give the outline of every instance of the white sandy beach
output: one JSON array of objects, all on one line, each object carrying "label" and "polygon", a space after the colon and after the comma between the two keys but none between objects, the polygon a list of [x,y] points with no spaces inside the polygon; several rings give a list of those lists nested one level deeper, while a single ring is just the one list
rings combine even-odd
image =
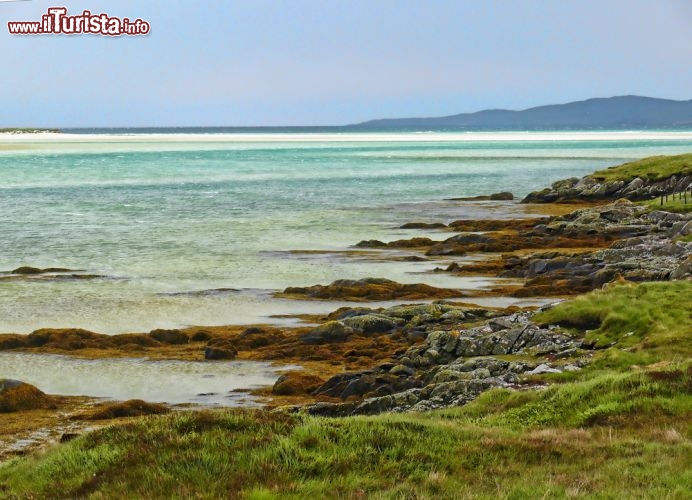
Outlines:
[{"label": "white sandy beach", "polygon": [[692,140],[692,130],[676,131],[638,131],[599,131],[509,132],[372,132],[298,133],[193,133],[101,134],[37,133],[16,134],[12,133],[0,133],[0,145],[18,145],[36,143],[87,143],[120,142],[137,143],[160,142],[241,142],[261,143],[284,142],[437,142],[550,141],[628,141],[651,140]]}]

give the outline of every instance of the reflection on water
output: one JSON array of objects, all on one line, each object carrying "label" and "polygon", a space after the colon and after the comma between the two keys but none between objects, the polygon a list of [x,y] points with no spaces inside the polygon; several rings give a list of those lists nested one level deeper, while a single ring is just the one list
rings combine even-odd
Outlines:
[{"label": "reflection on water", "polygon": [[152,402],[163,402],[172,404],[193,403],[211,406],[256,406],[259,402],[241,390],[272,385],[279,376],[276,367],[264,362],[232,361],[228,362],[158,361],[136,358],[85,360],[66,356],[17,353],[0,353],[0,378],[16,379],[34,385],[46,393],[60,395],[80,395],[118,400],[141,399]]}]

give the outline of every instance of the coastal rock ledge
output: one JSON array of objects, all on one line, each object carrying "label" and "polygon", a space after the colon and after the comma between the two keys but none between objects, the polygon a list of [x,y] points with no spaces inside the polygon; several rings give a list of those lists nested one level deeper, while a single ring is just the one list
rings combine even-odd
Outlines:
[{"label": "coastal rock ledge", "polygon": [[669,157],[651,157],[602,170],[579,179],[575,177],[558,181],[548,188],[530,193],[523,199],[521,203],[566,203],[584,201],[594,202],[624,198],[634,201],[642,201],[678,193],[682,194],[692,190],[692,153]]}]

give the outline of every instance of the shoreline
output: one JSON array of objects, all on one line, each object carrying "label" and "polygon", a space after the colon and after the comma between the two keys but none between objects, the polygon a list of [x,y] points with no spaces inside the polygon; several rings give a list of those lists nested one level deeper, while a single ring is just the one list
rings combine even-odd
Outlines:
[{"label": "shoreline", "polygon": [[[472,297],[449,299],[431,296],[432,302],[382,308],[366,300],[343,307],[326,314],[300,318],[319,326],[277,327],[265,325],[245,326],[198,327],[109,336],[76,329],[39,331],[29,335],[0,335],[0,349],[16,352],[63,354],[84,359],[132,357],[133,353],[153,359],[227,359],[267,361],[275,365],[298,365],[303,369],[285,374],[271,387],[252,390],[251,394],[269,399],[267,407],[332,416],[427,410],[465,404],[491,388],[528,389],[544,386],[533,375],[583,370],[597,353],[596,346],[570,337],[561,327],[534,321],[535,310],[515,307],[500,309],[474,306]],[[618,283],[689,278],[692,272],[692,244],[685,242],[687,227],[692,233],[692,216],[659,211],[624,200],[606,200],[599,203],[587,203],[569,213],[521,222],[514,220],[468,220],[456,228],[445,241],[428,241],[416,248],[423,254],[461,256],[472,249],[487,258],[439,271],[504,277],[511,272],[524,283],[511,289],[499,288],[492,293],[554,300],[600,289],[608,290]],[[325,286],[288,289],[283,293],[316,298],[369,297],[373,294],[401,293],[401,285],[387,280],[341,280]],[[473,375],[450,373],[462,358]],[[416,292],[435,294],[444,289],[416,288]],[[659,274],[665,265],[669,275]]]},{"label": "shoreline", "polygon": [[117,142],[169,142],[173,141],[190,142],[284,142],[295,143],[330,142],[435,142],[522,141],[536,142],[569,141],[687,140],[692,139],[692,130],[673,130],[667,131],[633,130],[629,131],[519,131],[477,132],[473,131],[445,132],[373,132],[369,131],[323,132],[306,133],[302,132],[278,132],[198,133],[135,133],[129,134],[49,132],[33,133],[14,133],[0,132],[0,146],[4,143],[64,142],[70,143]]}]

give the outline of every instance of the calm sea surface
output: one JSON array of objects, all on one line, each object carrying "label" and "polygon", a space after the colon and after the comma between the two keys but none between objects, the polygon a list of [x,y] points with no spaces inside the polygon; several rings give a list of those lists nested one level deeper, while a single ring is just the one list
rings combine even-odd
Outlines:
[{"label": "calm sea surface", "polygon": [[290,250],[345,250],[362,239],[390,240],[422,234],[396,228],[412,220],[447,222],[464,217],[506,217],[526,212],[514,202],[495,207],[489,204],[448,201],[444,199],[509,190],[519,197],[561,178],[583,175],[597,169],[653,154],[674,154],[692,151],[692,133],[569,133],[285,134],[193,134],[16,136],[0,138],[0,272],[21,266],[56,267],[84,270],[107,278],[88,280],[0,280],[0,332],[27,333],[40,327],[80,327],[106,333],[147,330],[158,327],[266,322],[272,314],[333,310],[337,305],[272,299],[271,292],[288,286],[327,283],[340,278],[385,277],[403,282],[425,282],[441,286],[473,288],[488,282],[426,274],[440,262],[402,263],[337,254],[299,254]]}]

